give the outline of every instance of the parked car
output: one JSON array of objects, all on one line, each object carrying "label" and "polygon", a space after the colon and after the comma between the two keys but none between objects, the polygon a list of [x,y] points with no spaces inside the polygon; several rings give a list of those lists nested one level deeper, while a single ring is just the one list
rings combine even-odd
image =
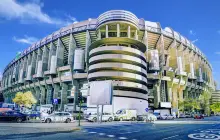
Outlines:
[{"label": "parked car", "polygon": [[[102,121],[109,121],[110,122],[114,120],[114,116],[112,114],[108,113],[103,113],[102,117]],[[89,114],[86,116],[86,120],[93,122],[97,122],[98,119],[97,114],[98,113],[93,113],[95,114]],[[101,115],[99,115],[99,121],[101,119]]]},{"label": "parked car", "polygon": [[171,120],[175,118],[174,116],[166,114],[162,115],[160,115],[160,119],[165,120]]},{"label": "parked car", "polygon": [[149,113],[145,116],[147,117],[143,120],[146,121],[156,121],[157,120],[157,116],[156,116],[153,114]]},{"label": "parked car", "polygon": [[196,114],[194,117],[194,119],[204,119],[204,116],[200,114]]},{"label": "parked car", "polygon": [[191,118],[193,116],[189,113],[186,113],[185,116],[187,118]]},{"label": "parked car", "polygon": [[0,121],[15,121],[19,123],[23,122],[24,121],[28,120],[28,116],[22,113],[14,111],[3,111],[1,112],[0,113]]},{"label": "parked car", "polygon": [[80,114],[80,119],[84,119],[84,113],[81,111],[73,111],[72,115],[73,115],[74,120],[79,120],[79,112]]},{"label": "parked car", "polygon": [[72,115],[68,112],[56,112],[54,113],[53,113],[47,116],[41,117],[41,121],[44,122],[48,123],[55,122],[62,122],[69,123],[74,120]]},{"label": "parked car", "polygon": [[26,115],[30,118],[35,118],[33,119],[40,118],[41,117],[41,113],[37,111],[29,111],[31,112],[27,112]]},{"label": "parked car", "polygon": [[160,119],[160,113],[155,113],[154,111],[153,115],[157,117],[157,119]]},{"label": "parked car", "polygon": [[193,116],[191,114],[187,113],[183,114],[180,114],[179,118],[191,118]]}]

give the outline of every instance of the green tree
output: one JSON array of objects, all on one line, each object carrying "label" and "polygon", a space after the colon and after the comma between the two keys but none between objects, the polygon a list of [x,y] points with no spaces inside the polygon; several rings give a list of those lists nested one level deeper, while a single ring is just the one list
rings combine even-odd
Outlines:
[{"label": "green tree", "polygon": [[210,107],[209,103],[211,96],[212,95],[208,92],[206,91],[202,91],[204,92],[199,96],[199,100],[201,108],[204,110],[205,114],[211,115],[210,114]]},{"label": "green tree", "polygon": [[211,105],[210,104],[210,108],[214,113],[215,114],[220,112],[220,103],[218,102],[216,103],[215,103]]},{"label": "green tree", "polygon": [[21,106],[23,105],[24,106],[28,108],[31,108],[34,103],[35,105],[37,101],[33,95],[32,92],[28,91],[24,93],[20,92],[18,92],[13,100],[13,102]]}]

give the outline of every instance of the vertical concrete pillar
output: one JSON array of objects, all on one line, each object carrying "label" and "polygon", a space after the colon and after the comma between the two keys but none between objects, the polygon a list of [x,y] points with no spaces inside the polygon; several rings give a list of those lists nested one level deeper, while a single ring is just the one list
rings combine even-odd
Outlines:
[{"label": "vertical concrete pillar", "polygon": [[76,47],[76,44],[75,39],[74,39],[72,34],[71,33],[69,43],[69,47],[68,60],[68,64],[71,65],[73,64],[73,61],[74,51]]},{"label": "vertical concrete pillar", "polygon": [[54,91],[53,98],[58,98],[58,93],[60,90],[60,85],[58,84],[54,84]]},{"label": "vertical concrete pillar", "polygon": [[98,33],[97,37],[99,37],[96,39],[101,40],[101,32],[99,28]]},{"label": "vertical concrete pillar", "polygon": [[138,40],[138,32],[139,31],[135,30],[135,40]]},{"label": "vertical concrete pillar", "polygon": [[76,107],[78,104],[79,88],[79,84],[77,80],[74,80],[73,82],[73,86],[75,86],[74,100],[74,109],[76,112]]},{"label": "vertical concrete pillar", "polygon": [[48,68],[48,63],[49,51],[47,47],[45,45],[43,49],[42,60],[42,68],[43,72],[47,70]]},{"label": "vertical concrete pillar", "polygon": [[128,38],[130,38],[130,26],[128,26],[128,30],[127,35],[128,33]]},{"label": "vertical concrete pillar", "polygon": [[[60,84],[54,84],[54,91],[53,98],[55,99],[56,98],[57,99],[58,98],[58,94],[60,90]],[[59,105],[55,105],[54,108],[57,112],[58,107],[57,109],[57,106]]]},{"label": "vertical concrete pillar", "polygon": [[[88,63],[87,58],[88,60],[88,54],[89,46],[90,46],[92,42],[90,34],[88,30],[86,32],[86,43],[85,56],[86,70],[84,71],[88,71]],[[100,34],[101,34],[101,33],[100,32]],[[101,37],[100,38],[101,40]],[[72,80],[73,80],[73,79],[72,78]]]},{"label": "vertical concrete pillar", "polygon": [[46,104],[45,100],[46,92],[46,88],[43,86],[41,86],[40,89],[41,92],[40,103],[42,105]]},{"label": "vertical concrete pillar", "polygon": [[35,87],[35,94],[37,101],[37,103],[35,104],[40,105],[40,97],[41,91],[39,87]]},{"label": "vertical concrete pillar", "polygon": [[61,105],[59,110],[64,110],[64,105],[67,104],[67,95],[68,85],[66,83],[62,83],[62,87],[61,96]]},{"label": "vertical concrete pillar", "polygon": [[120,37],[120,24],[117,24],[117,37]]},{"label": "vertical concrete pillar", "polygon": [[177,93],[178,95],[177,89],[177,85],[174,85],[172,89],[172,106],[173,108],[178,109],[178,100]]},{"label": "vertical concrete pillar", "polygon": [[168,102],[172,102],[172,88],[169,87],[168,90]]},{"label": "vertical concrete pillar", "polygon": [[46,104],[52,104],[52,94],[53,90],[52,87],[53,89],[52,85],[47,85],[47,93],[46,100]]},{"label": "vertical concrete pillar", "polygon": [[58,45],[56,53],[57,63],[57,65],[55,66],[60,67],[64,65],[63,61],[64,63],[64,46],[60,38],[58,40]]},{"label": "vertical concrete pillar", "polygon": [[106,38],[108,38],[108,25],[106,25]]},{"label": "vertical concrete pillar", "polygon": [[189,92],[187,87],[183,92],[183,98],[186,99],[189,97],[188,92]]},{"label": "vertical concrete pillar", "polygon": [[160,99],[160,87],[158,83],[156,85],[155,83],[154,90],[154,107],[157,108],[159,107]]}]

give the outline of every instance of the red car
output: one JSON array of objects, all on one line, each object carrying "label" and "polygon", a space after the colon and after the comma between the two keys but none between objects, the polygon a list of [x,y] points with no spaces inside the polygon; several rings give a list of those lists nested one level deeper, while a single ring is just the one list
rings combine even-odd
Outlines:
[{"label": "red car", "polygon": [[202,115],[196,115],[195,114],[194,119],[204,119],[204,116]]}]

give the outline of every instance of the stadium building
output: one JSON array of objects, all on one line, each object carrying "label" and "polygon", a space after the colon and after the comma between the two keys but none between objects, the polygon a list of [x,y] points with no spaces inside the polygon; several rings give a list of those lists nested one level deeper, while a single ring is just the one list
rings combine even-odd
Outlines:
[{"label": "stadium building", "polygon": [[31,90],[38,101],[37,105],[52,104],[54,99],[58,99],[57,109],[63,110],[66,105],[73,105],[76,110],[78,103],[78,95],[82,95],[84,108],[89,106],[89,95],[88,90],[89,86],[89,82],[95,81],[112,80],[114,89],[113,92],[113,107],[114,112],[121,108],[133,108],[137,109],[139,114],[143,113],[148,107],[150,110],[163,109],[175,112],[178,111],[178,102],[188,97],[197,98],[204,90],[210,92],[214,89],[214,82],[212,74],[212,68],[205,55],[190,41],[170,27],[162,28],[160,23],[148,21],[137,17],[133,13],[122,10],[112,10],[104,13],[95,19],[90,18],[84,21],[72,24],[57,31],[47,36],[26,49],[7,65],[3,73],[2,88],[5,101],[10,103],[17,92]]}]

